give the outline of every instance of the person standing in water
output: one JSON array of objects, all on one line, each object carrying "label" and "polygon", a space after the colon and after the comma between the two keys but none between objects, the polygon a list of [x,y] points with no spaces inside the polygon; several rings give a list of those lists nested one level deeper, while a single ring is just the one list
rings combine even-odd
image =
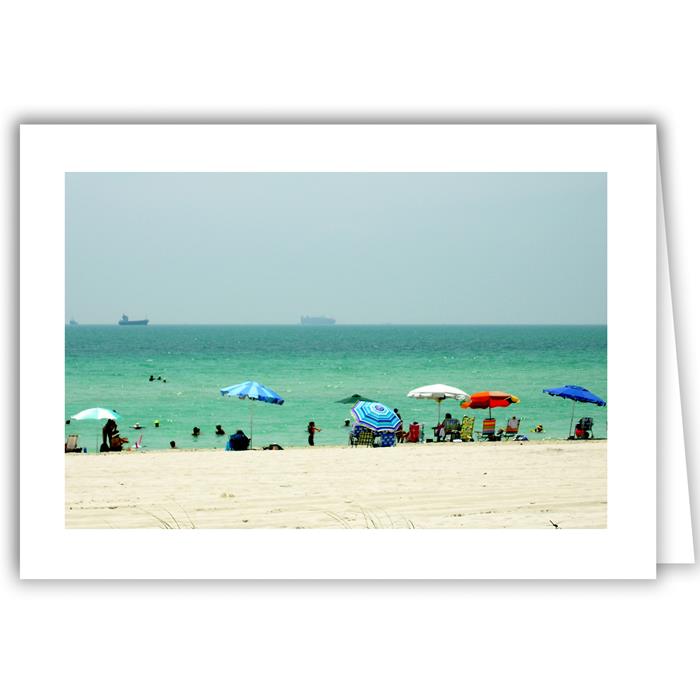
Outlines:
[{"label": "person standing in water", "polygon": [[314,437],[316,432],[320,432],[322,430],[315,426],[315,421],[310,421],[307,427],[308,437],[308,442],[309,446],[314,446]]}]

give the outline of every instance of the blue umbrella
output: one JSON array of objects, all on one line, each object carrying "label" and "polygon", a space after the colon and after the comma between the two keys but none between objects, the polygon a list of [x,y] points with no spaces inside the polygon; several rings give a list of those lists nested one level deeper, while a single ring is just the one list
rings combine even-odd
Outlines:
[{"label": "blue umbrella", "polygon": [[[251,381],[247,381],[242,383],[220,389],[221,396],[235,397],[241,399],[247,399],[280,405],[284,403],[284,399],[277,393],[265,386],[257,382]],[[250,404],[250,444],[252,448],[253,436],[253,413],[252,408],[253,404]]]},{"label": "blue umbrella", "polygon": [[569,436],[573,429],[573,419],[576,402],[589,403],[601,406],[606,406],[606,401],[584,388],[576,385],[564,385],[566,386],[542,390],[543,393],[562,398],[572,400],[572,413]]},{"label": "blue umbrella", "polygon": [[361,426],[377,432],[396,432],[401,424],[401,420],[394,411],[383,404],[375,402],[359,401],[352,407],[351,412],[357,424]]}]

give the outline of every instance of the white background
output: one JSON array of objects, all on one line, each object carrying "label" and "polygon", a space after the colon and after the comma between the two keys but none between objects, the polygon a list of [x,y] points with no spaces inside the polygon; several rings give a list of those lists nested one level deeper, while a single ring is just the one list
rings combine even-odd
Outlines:
[{"label": "white background", "polygon": [[[0,419],[6,428],[6,545],[1,590],[4,682],[16,698],[63,692],[74,697],[268,697],[275,694],[310,697],[474,695],[478,697],[697,697],[699,681],[695,667],[700,604],[697,567],[663,567],[656,582],[626,583],[280,583],[18,583],[17,573],[16,379],[16,303],[17,122],[35,120],[230,121],[234,119],[407,119],[481,121],[641,121],[658,122],[681,367],[681,381],[686,417],[700,388],[697,366],[691,360],[700,350],[696,313],[700,204],[697,193],[700,134],[696,68],[700,52],[690,3],[553,2],[507,3],[373,3],[133,3],[22,3],[4,13],[0,44],[5,254],[8,341],[5,345],[7,399]],[[697,506],[695,429],[687,435],[691,496]],[[37,415],[37,440],[41,439],[41,417]]]}]

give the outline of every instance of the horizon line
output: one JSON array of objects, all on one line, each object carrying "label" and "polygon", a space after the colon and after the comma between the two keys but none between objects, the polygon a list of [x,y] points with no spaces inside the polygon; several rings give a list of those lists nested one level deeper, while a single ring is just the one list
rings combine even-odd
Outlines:
[{"label": "horizon line", "polygon": [[[607,326],[607,322],[569,322],[565,323],[549,322],[511,323],[504,322],[500,323],[442,323],[420,322],[376,322],[338,323],[326,325],[306,325],[298,322],[292,323],[271,322],[267,323],[225,322],[214,322],[200,323],[184,322],[154,323],[150,322],[145,326],[132,326],[141,328],[153,326],[277,326],[327,328],[342,326]],[[114,322],[77,322],[77,326],[91,326],[124,327]],[[65,322],[65,326],[70,326],[69,322]]]}]

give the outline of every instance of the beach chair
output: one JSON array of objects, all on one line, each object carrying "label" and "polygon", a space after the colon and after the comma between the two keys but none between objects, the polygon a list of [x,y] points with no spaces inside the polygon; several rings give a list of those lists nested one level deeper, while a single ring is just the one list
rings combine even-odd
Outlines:
[{"label": "beach chair", "polygon": [[409,428],[406,439],[406,442],[411,443],[418,443],[420,439],[420,425],[416,423],[409,425]]},{"label": "beach chair", "polygon": [[500,439],[496,434],[496,418],[483,418],[482,431],[477,431],[480,440],[495,440]]},{"label": "beach chair", "polygon": [[456,438],[460,438],[461,423],[458,419],[451,418],[444,421],[445,440],[450,439],[448,440],[452,441]]},{"label": "beach chair", "polygon": [[366,429],[361,429],[357,435],[357,445],[360,446],[374,447],[375,434],[373,431]]},{"label": "beach chair", "polygon": [[396,434],[392,432],[383,432],[379,434],[380,440],[379,447],[394,447],[396,444]]},{"label": "beach chair", "polygon": [[475,421],[475,416],[464,416],[462,420],[460,431],[460,436],[462,441],[467,442],[471,442],[475,439],[473,437]]},{"label": "beach chair", "polygon": [[502,435],[503,438],[507,440],[507,439],[514,438],[519,432],[520,422],[519,418],[512,417],[510,418]]},{"label": "beach chair", "polygon": [[79,453],[83,451],[82,448],[78,447],[78,435],[72,434],[74,435],[68,435],[66,441],[64,445],[64,449],[65,453]]},{"label": "beach chair", "polygon": [[575,435],[576,439],[584,439],[593,438],[592,428],[593,424],[593,419],[590,417],[584,417],[579,420],[576,426]]}]

